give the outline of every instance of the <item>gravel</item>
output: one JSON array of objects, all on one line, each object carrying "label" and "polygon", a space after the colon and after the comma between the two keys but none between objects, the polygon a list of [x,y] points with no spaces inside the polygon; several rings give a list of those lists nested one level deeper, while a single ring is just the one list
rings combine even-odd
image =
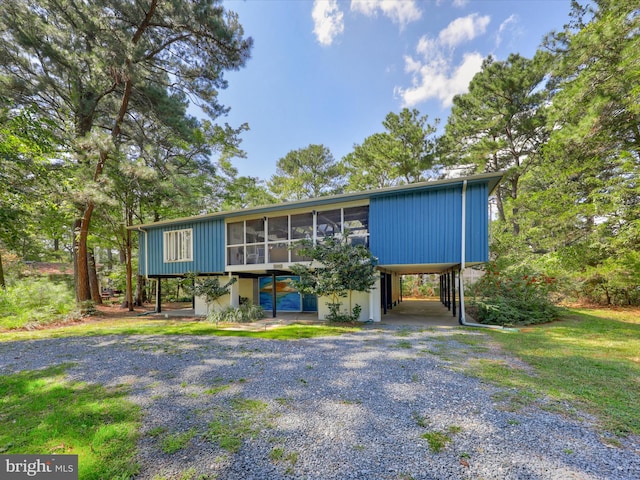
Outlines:
[{"label": "gravel", "polygon": [[[65,363],[74,364],[66,371],[71,379],[111,386],[129,384],[131,400],[142,407],[144,418],[138,450],[139,479],[331,479],[519,479],[640,479],[640,440],[636,436],[614,440],[598,428],[593,418],[547,399],[531,399],[512,389],[492,386],[464,373],[465,367],[477,359],[498,360],[520,369],[527,366],[505,356],[480,332],[456,328],[412,328],[374,327],[361,332],[340,336],[291,341],[278,341],[237,337],[161,336],[114,336],[41,340],[0,344],[0,375]],[[210,434],[211,423],[222,418],[231,421],[245,420],[246,435],[237,451],[223,449]],[[173,453],[163,453],[162,441],[167,435],[190,431],[194,434],[184,447]],[[259,401],[262,408],[248,414],[237,413],[238,398]],[[440,432],[449,439],[438,453],[432,450],[426,437]]]}]

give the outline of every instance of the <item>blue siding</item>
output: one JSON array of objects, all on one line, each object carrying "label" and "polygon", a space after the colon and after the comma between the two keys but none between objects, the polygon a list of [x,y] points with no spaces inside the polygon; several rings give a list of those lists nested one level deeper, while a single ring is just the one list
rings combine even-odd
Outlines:
[{"label": "blue siding", "polygon": [[[381,265],[460,264],[461,232],[462,181],[457,179],[452,181],[439,182],[360,194],[369,198],[369,242],[372,253],[377,256]],[[205,273],[223,273],[225,269],[225,218],[240,218],[246,212],[232,212],[208,218],[196,217],[168,223],[142,226],[147,233],[139,232],[139,273],[154,276],[181,275],[190,271]],[[466,261],[470,263],[487,262],[489,257],[488,218],[488,195],[501,177],[469,177],[466,193]],[[193,261],[169,263],[163,262],[163,232],[193,228]],[[254,210],[269,212],[284,210],[288,204]],[[335,204],[344,203],[346,197],[341,196],[332,200]],[[330,199],[324,199],[316,205],[332,205]],[[148,248],[148,258],[145,253],[145,240]]]},{"label": "blue siding", "polygon": [[[461,233],[461,198],[462,184],[450,187],[380,196],[371,199],[370,210],[370,247],[373,254],[377,256],[381,265],[410,264],[460,263]],[[471,262],[482,262],[488,260],[487,223],[488,219],[487,206],[487,183],[468,185],[466,206],[467,214],[466,261]]]},{"label": "blue siding", "polygon": [[[218,218],[200,222],[175,224],[153,228],[147,227],[149,252],[148,261],[148,272],[145,271],[145,234],[140,231],[139,236],[140,253],[139,258],[139,271],[143,276],[146,272],[149,276],[164,275],[179,275],[191,271],[196,271],[200,273],[219,273],[224,272],[224,219]],[[163,258],[163,233],[166,231],[179,230],[193,228],[193,261],[187,262],[178,262],[164,263]]]},{"label": "blue siding", "polygon": [[466,196],[466,247],[465,249],[467,262],[485,262],[489,260],[489,242],[488,223],[489,219],[488,206],[488,185],[485,183],[467,185]]}]

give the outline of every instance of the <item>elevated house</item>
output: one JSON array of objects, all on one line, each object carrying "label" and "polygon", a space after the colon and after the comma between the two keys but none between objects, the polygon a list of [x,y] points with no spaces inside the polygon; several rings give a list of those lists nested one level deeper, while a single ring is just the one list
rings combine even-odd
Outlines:
[{"label": "elevated house", "polygon": [[[441,301],[455,308],[456,292],[459,288],[459,273],[466,267],[488,261],[488,199],[502,178],[502,173],[491,173],[311,199],[163,221],[131,227],[139,232],[139,273],[151,279],[179,277],[188,272],[197,272],[203,276],[234,277],[238,279],[227,296],[219,300],[219,304],[237,306],[242,301],[259,304],[275,315],[279,311],[300,311],[317,312],[321,320],[327,315],[326,299],[300,294],[291,285],[291,265],[309,260],[299,255],[295,248],[296,243],[305,238],[317,242],[328,236],[341,235],[348,229],[350,242],[366,245],[378,259],[379,280],[372,291],[355,293],[353,300],[362,306],[361,319],[377,321],[401,300],[401,278],[403,274],[432,273],[441,274]],[[196,314],[205,315],[210,307],[199,297],[193,302]],[[161,289],[158,289],[156,311],[161,308]]]}]

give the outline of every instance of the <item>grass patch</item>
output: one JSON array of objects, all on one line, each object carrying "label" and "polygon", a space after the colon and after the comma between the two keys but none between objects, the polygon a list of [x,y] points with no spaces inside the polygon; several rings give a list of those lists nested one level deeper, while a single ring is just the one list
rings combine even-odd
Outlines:
[{"label": "grass patch", "polygon": [[0,342],[52,338],[62,338],[84,336],[124,335],[193,335],[216,336],[232,336],[284,340],[292,340],[325,336],[334,336],[361,331],[360,327],[290,324],[292,325],[278,326],[268,330],[253,331],[247,330],[231,330],[217,327],[207,322],[199,321],[157,320],[130,318],[110,320],[31,331],[5,331],[0,337]]},{"label": "grass patch", "polygon": [[518,333],[497,332],[487,329],[487,333],[509,353],[521,359],[534,369],[534,374],[497,362],[477,362],[473,372],[495,384],[541,393],[557,401],[569,402],[582,410],[598,417],[604,429],[617,435],[640,434],[640,320],[636,310],[588,310],[570,309],[565,311],[562,320],[550,324],[524,328]]},{"label": "grass patch", "polygon": [[438,453],[445,449],[448,444],[453,440],[451,436],[459,433],[463,430],[461,427],[453,425],[453,426],[448,427],[446,432],[438,431],[432,431],[424,433],[421,437],[426,440],[432,453]]},{"label": "grass patch", "polygon": [[447,433],[436,431],[424,433],[421,437],[427,441],[430,450],[434,453],[438,453],[442,451],[452,440],[450,436]]},{"label": "grass patch", "polygon": [[138,466],[134,459],[140,424],[140,409],[125,399],[127,392],[123,387],[109,389],[99,386],[65,380],[65,369],[69,366],[57,366],[41,370],[24,372],[0,378],[0,420],[2,424],[0,431],[0,454],[77,454],[79,458],[79,476],[82,480],[113,478],[129,478],[138,472]]},{"label": "grass patch", "polygon": [[203,393],[207,395],[214,395],[230,388],[230,386],[228,385],[220,385],[205,389]]},{"label": "grass patch", "polygon": [[234,397],[225,406],[217,407],[214,414],[216,419],[209,424],[207,435],[208,439],[218,444],[221,448],[233,453],[237,452],[246,438],[255,438],[259,432],[263,429],[264,425],[268,420],[267,410],[268,406],[265,402],[239,397]]},{"label": "grass patch", "polygon": [[163,452],[167,454],[171,454],[176,452],[184,448],[193,437],[195,437],[196,433],[195,429],[190,429],[190,430],[167,435],[162,438],[161,444],[161,448]]}]

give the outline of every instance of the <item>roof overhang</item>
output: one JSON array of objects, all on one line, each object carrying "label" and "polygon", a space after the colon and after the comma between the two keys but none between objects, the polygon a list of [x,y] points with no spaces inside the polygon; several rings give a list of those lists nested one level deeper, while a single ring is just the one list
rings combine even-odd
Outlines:
[{"label": "roof overhang", "polygon": [[228,218],[251,215],[258,215],[301,208],[311,208],[325,205],[357,201],[409,192],[429,190],[433,189],[448,188],[458,185],[462,186],[465,181],[470,185],[481,183],[488,183],[489,196],[493,193],[503,178],[504,172],[488,173],[456,178],[423,182],[352,193],[320,197],[309,199],[228,211],[217,212],[209,214],[185,217],[126,227],[130,230],[137,230],[184,223],[188,222],[192,223],[205,221],[217,218]]}]

